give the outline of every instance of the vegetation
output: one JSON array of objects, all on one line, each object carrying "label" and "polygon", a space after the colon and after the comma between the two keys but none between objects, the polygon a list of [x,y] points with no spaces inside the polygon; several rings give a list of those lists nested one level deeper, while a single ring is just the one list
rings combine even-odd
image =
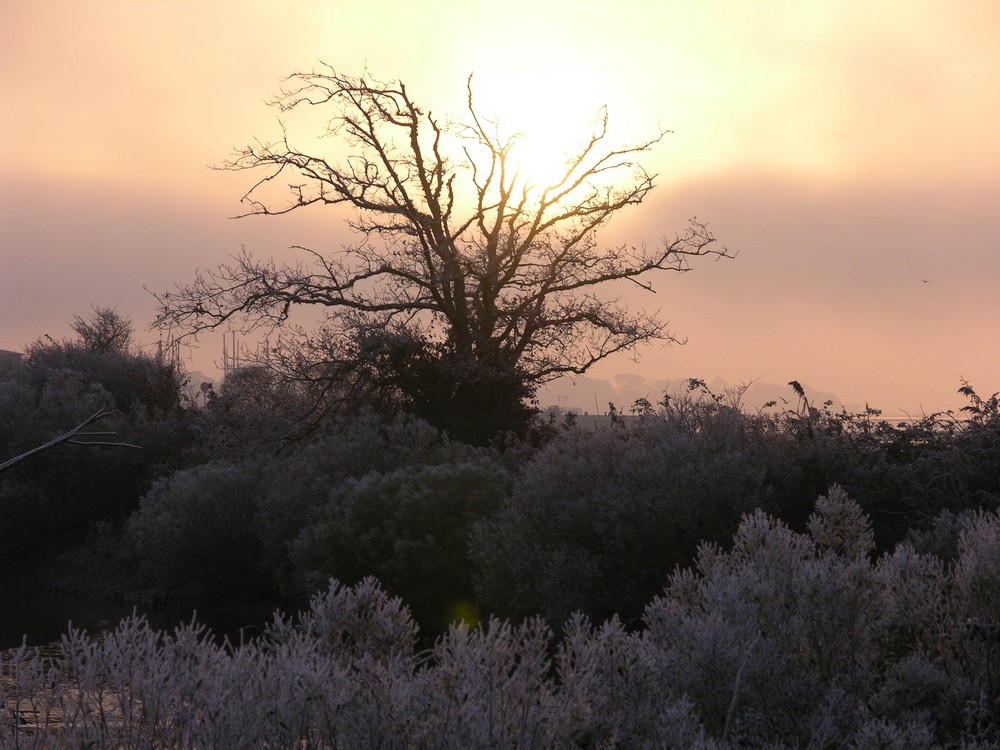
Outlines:
[{"label": "vegetation", "polygon": [[[199,400],[186,398],[182,372],[136,347],[130,321],[107,307],[70,323],[76,338],[30,343],[21,362],[0,368],[0,569],[5,581],[46,578],[246,611],[306,608],[298,619],[277,614],[259,638],[215,638],[194,621],[171,634],[155,632],[137,615],[97,639],[71,630],[54,657],[25,647],[0,656],[0,747],[574,748],[999,747],[1000,724],[1000,393],[985,398],[964,382],[965,410],[892,425],[873,408],[856,415],[818,404],[793,380],[794,408],[746,411],[740,389],[718,395],[694,378],[687,393],[641,402],[597,428],[541,422],[529,402],[539,384],[658,337],[674,340],[655,316],[618,307],[612,289],[624,280],[648,289],[657,271],[686,271],[691,257],[729,257],[701,223],[658,248],[601,248],[594,233],[622,209],[643,202],[654,180],[632,161],[658,141],[606,149],[606,116],[550,186],[526,183],[516,168],[516,141],[476,113],[469,84],[467,123],[446,126],[412,102],[404,86],[327,73],[297,74],[275,103],[286,113],[314,106],[332,113],[326,135],[343,135],[354,150],[342,165],[282,141],[248,148],[224,167],[264,174],[245,196],[251,214],[287,213],[314,204],[352,207],[360,242],[335,257],[307,249],[312,266],[280,266],[247,254],[162,296],[158,323],[188,335],[233,322],[281,331],[267,361],[237,370]],[[293,326],[293,309],[318,305],[329,312],[318,331]],[[272,189],[288,176],[292,202],[276,200]],[[606,180],[631,174],[624,188]]]},{"label": "vegetation", "polygon": [[115,434],[107,441],[98,436],[84,437],[85,442],[129,444],[142,450],[116,445],[83,445],[67,440],[5,469],[0,480],[0,571],[29,572],[59,551],[79,545],[93,527],[106,521],[119,526],[136,508],[139,499],[154,477],[180,467],[191,415],[182,408],[182,377],[173,365],[143,353],[133,345],[131,323],[110,308],[97,308],[90,319],[77,318],[73,327],[79,336],[66,340],[42,339],[28,345],[21,365],[0,372],[0,456],[11,459],[46,444],[100,414],[99,431]]},{"label": "vegetation", "polygon": [[133,619],[99,641],[71,633],[53,664],[27,649],[3,658],[1,747],[30,734],[35,746],[168,744],[450,747],[454,746],[717,747],[822,745],[912,747],[980,747],[999,741],[1000,673],[1000,408],[964,382],[967,410],[893,426],[871,409],[855,415],[812,404],[796,382],[794,409],[746,412],[738,391],[718,395],[693,379],[688,393],[634,406],[630,419],[615,413],[606,426],[539,425],[534,445],[514,440],[482,447],[462,443],[406,413],[389,419],[370,411],[330,415],[301,432],[300,408],[310,401],[298,387],[263,370],[242,370],[202,405],[187,401],[173,367],[127,347],[101,350],[81,339],[32,343],[22,364],[0,374],[2,455],[20,454],[103,408],[117,437],[143,450],[62,443],[9,467],[2,480],[4,565],[30,575],[67,545],[120,586],[237,607],[310,606],[301,621],[279,617],[262,638],[226,646],[195,624],[167,636]]},{"label": "vegetation", "polygon": [[[625,208],[643,203],[655,180],[636,161],[666,134],[633,146],[606,147],[608,114],[601,111],[592,136],[566,158],[562,171],[547,184],[535,184],[518,162],[517,141],[476,110],[470,77],[465,120],[443,122],[416,104],[402,83],[344,76],[327,67],[321,72],[293,74],[272,104],[288,117],[303,110],[320,110],[329,119],[321,135],[341,141],[349,151],[340,163],[318,147],[294,146],[285,123],[281,140],[248,146],[222,168],[254,171],[260,177],[243,198],[248,214],[283,214],[313,206],[347,206],[356,212],[348,224],[359,235],[355,245],[336,253],[301,247],[309,264],[284,265],[243,252],[230,263],[160,295],[157,324],[186,336],[234,323],[281,333],[266,354],[267,365],[291,381],[313,384],[325,403],[369,401],[391,411],[404,409],[463,440],[482,444],[509,430],[523,437],[534,413],[527,405],[538,385],[566,373],[584,374],[594,363],[653,339],[677,340],[655,313],[630,311],[618,303],[617,285],[627,281],[649,291],[658,271],[686,272],[693,257],[730,257],[704,224],[692,221],[688,230],[654,248],[638,246],[601,247],[595,233]],[[292,326],[295,309],[323,310],[324,320],[317,330],[307,331]]]},{"label": "vegetation", "polygon": [[405,607],[369,578],[350,588],[332,581],[297,621],[277,615],[264,636],[247,644],[218,643],[194,622],[168,635],[152,631],[140,617],[125,621],[99,641],[71,630],[51,665],[24,647],[0,661],[6,699],[0,711],[0,745],[119,747],[130,746],[492,748],[664,747],[703,748],[835,746],[861,748],[995,747],[1000,738],[998,721],[1000,629],[994,621],[1000,602],[1000,513],[978,513],[961,534],[955,562],[950,566],[905,544],[873,561],[871,520],[836,486],[817,501],[805,535],[758,511],[743,517],[728,553],[712,543],[700,546],[694,566],[670,575],[665,590],[645,607],[641,631],[627,630],[616,617],[596,626],[580,614],[567,621],[558,640],[539,617],[515,626],[495,618],[475,628],[456,624],[427,651],[416,650],[418,630]]}]

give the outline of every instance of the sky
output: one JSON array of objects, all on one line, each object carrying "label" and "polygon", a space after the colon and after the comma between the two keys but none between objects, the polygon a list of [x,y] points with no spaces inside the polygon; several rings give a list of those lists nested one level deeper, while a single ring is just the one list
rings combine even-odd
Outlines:
[{"label": "sky", "polygon": [[[403,80],[413,98],[442,114],[461,115],[467,77],[472,73],[477,106],[534,143],[537,154],[573,148],[602,104],[608,106],[612,136],[626,144],[669,128],[670,132],[643,164],[657,176],[654,192],[602,231],[601,242],[652,245],[683,230],[690,216],[705,222],[736,259],[695,263],[692,272],[655,277],[655,296],[635,291],[628,304],[659,311],[685,346],[648,346],[543,391],[541,402],[584,407],[659,398],[665,383],[695,376],[721,387],[753,382],[752,392],[795,399],[787,381],[798,380],[815,401],[828,397],[853,409],[871,405],[892,416],[958,408],[963,377],[984,396],[1000,389],[1000,128],[1000,1],[840,0],[519,1],[245,0],[0,0],[0,321],[0,349],[17,350],[41,336],[70,337],[69,321],[96,306],[113,306],[135,322],[141,342],[155,349],[159,334],[149,328],[157,293],[192,279],[197,268],[213,268],[243,247],[294,262],[293,244],[334,252],[351,239],[339,209],[320,208],[285,217],[233,218],[253,176],[212,170],[238,147],[279,134],[278,112],[264,104],[287,74],[329,63],[340,72]],[[213,376],[222,355],[222,333],[182,350],[185,367]]]}]

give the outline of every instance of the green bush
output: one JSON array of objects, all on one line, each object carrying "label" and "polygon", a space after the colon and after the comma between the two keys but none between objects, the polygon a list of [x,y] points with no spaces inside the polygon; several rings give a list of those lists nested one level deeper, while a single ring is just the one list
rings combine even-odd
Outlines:
[{"label": "green bush", "polygon": [[275,456],[265,459],[267,470],[262,474],[257,519],[266,567],[272,571],[275,583],[281,591],[291,595],[309,595],[315,588],[306,584],[292,559],[292,547],[301,531],[320,522],[332,489],[351,479],[358,479],[372,472],[387,474],[400,469],[442,464],[455,464],[467,461],[479,453],[460,444],[450,442],[426,423],[405,416],[385,423],[369,414],[359,414],[331,422],[309,440],[292,444]]},{"label": "green bush", "polygon": [[258,489],[261,475],[259,466],[220,461],[179,471],[167,478],[159,480],[142,499],[139,508],[128,521],[128,532],[138,556],[143,561],[146,572],[160,588],[189,596],[229,601],[251,598],[256,601],[270,586],[270,572],[261,569],[262,548],[255,522]]},{"label": "green bush", "polygon": [[0,372],[0,460],[14,458],[69,432],[100,411],[110,412],[86,431],[99,434],[77,436],[80,442],[128,443],[142,449],[103,445],[85,446],[65,441],[29,456],[4,471],[0,492],[0,568],[34,569],[56,554],[80,544],[94,523],[119,523],[137,507],[139,498],[155,477],[176,469],[190,437],[187,416],[181,408],[181,377],[176,368],[158,358],[144,354],[133,345],[131,321],[108,308],[95,308],[90,319],[76,318],[71,326],[78,336],[71,340],[40,339],[27,346],[23,361]]},{"label": "green bush", "polygon": [[332,489],[316,523],[302,530],[292,555],[305,581],[315,583],[333,577],[352,584],[370,575],[377,576],[390,593],[406,597],[418,622],[432,630],[444,630],[453,619],[476,620],[469,550],[469,537],[473,524],[496,510],[507,496],[512,480],[508,472],[489,460],[402,468],[386,473],[372,472],[359,479],[349,479]]},{"label": "green bush", "polygon": [[621,423],[594,431],[573,428],[556,437],[523,468],[511,498],[497,513],[475,526],[473,552],[477,568],[477,590],[485,605],[512,618],[541,614],[554,624],[563,621],[576,610],[599,620],[618,614],[627,621],[637,621],[644,605],[677,565],[689,563],[702,539],[724,540],[733,534],[741,514],[763,502],[760,472],[749,463],[739,416],[722,411],[704,417],[696,427],[652,415],[629,427]]}]

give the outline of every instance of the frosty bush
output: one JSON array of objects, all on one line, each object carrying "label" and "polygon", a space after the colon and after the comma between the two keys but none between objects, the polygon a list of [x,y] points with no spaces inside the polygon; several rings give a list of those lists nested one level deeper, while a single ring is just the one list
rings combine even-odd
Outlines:
[{"label": "frosty bush", "polygon": [[236,646],[218,643],[195,623],[161,635],[134,616],[97,640],[71,631],[51,661],[25,647],[0,657],[0,747],[431,748],[791,748],[795,747],[994,748],[1000,742],[996,562],[1000,557],[1000,516],[984,513],[964,532],[958,562],[948,571],[940,560],[905,546],[872,561],[869,522],[842,490],[834,487],[817,502],[807,536],[758,511],[744,516],[728,552],[711,543],[700,546],[695,567],[673,573],[664,592],[646,606],[642,631],[627,630],[616,617],[596,626],[580,615],[572,616],[556,642],[540,617],[515,625],[495,618],[477,627],[453,626],[429,650],[417,651],[418,631],[407,609],[369,577],[351,588],[332,582],[297,620],[278,615],[261,639]]},{"label": "frosty bush", "polygon": [[[982,717],[983,711],[969,709],[984,704],[996,712],[995,674],[988,674],[997,652],[985,647],[973,650],[957,616],[966,606],[963,594],[978,577],[987,554],[980,554],[966,567],[958,566],[949,581],[939,560],[916,554],[906,545],[873,564],[866,557],[873,543],[868,521],[838,487],[817,502],[809,539],[759,512],[744,518],[730,553],[708,544],[700,549],[696,570],[675,573],[664,595],[651,603],[646,612],[647,629],[643,636],[659,647],[678,690],[692,699],[707,732],[744,744],[785,743],[797,746],[854,743],[861,748],[869,737],[883,737],[888,746],[928,746],[927,737],[953,743],[984,735],[972,716]],[[988,520],[967,549],[999,551],[996,518]],[[995,718],[985,722],[995,731]]]},{"label": "frosty bush", "polygon": [[[959,554],[952,571],[952,604],[955,618],[963,627],[957,639],[957,660],[963,675],[968,681],[969,701],[976,700],[983,705],[986,716],[996,716],[1000,711],[1000,512],[995,511],[978,515],[960,535]],[[1000,743],[1000,731],[994,727],[993,736]]]}]

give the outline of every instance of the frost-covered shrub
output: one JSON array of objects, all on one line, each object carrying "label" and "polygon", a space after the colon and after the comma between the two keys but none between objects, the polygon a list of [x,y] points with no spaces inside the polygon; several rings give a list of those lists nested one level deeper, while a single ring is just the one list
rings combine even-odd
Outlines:
[{"label": "frost-covered shrub", "polygon": [[421,697],[414,684],[418,661],[414,648],[418,629],[400,599],[390,597],[370,578],[351,588],[332,581],[325,592],[312,597],[309,609],[297,621],[277,616],[259,647],[267,684],[263,698],[268,716],[279,736],[286,734],[290,741],[308,737],[315,747],[406,747],[419,732],[416,716]]},{"label": "frost-covered shrub", "polygon": [[258,467],[248,463],[236,464],[221,461],[179,471],[167,479],[159,480],[142,499],[139,508],[128,521],[128,530],[136,551],[152,578],[161,586],[199,597],[240,597],[267,583],[267,577],[260,571],[261,547],[255,523],[256,495],[259,482]]},{"label": "frost-covered shrub", "polygon": [[957,612],[960,618],[1000,626],[1000,512],[979,513],[960,533],[958,558],[953,565],[953,587]]},{"label": "frost-covered shrub", "polygon": [[484,460],[402,468],[384,474],[373,472],[361,478],[346,480],[332,489],[316,523],[302,530],[293,550],[293,559],[305,580],[315,583],[333,577],[350,584],[374,574],[389,591],[406,599],[418,621],[433,630],[443,631],[454,618],[475,619],[469,557],[469,535],[473,524],[496,510],[507,496],[512,479],[507,471],[492,461]]},{"label": "frost-covered shrub", "polygon": [[[933,750],[941,746],[936,742],[931,726],[924,722],[917,721],[901,725],[882,719],[877,719],[865,723],[861,726],[847,746],[859,750],[867,750],[872,747],[882,750]],[[963,745],[968,749],[975,745]]]},{"label": "frost-covered shrub", "polygon": [[27,649],[0,656],[0,678],[5,690],[0,710],[0,747],[64,748],[177,747],[250,748],[432,748],[436,750],[647,747],[709,748],[686,701],[658,702],[665,693],[652,678],[657,665],[646,666],[643,643],[614,624],[593,633],[580,622],[573,645],[558,656],[565,686],[553,676],[551,633],[537,617],[518,626],[495,620],[474,629],[454,627],[429,651],[415,653],[416,628],[404,607],[369,579],[352,588],[332,583],[299,620],[278,616],[262,639],[237,646],[220,645],[194,622],[165,635],[151,630],[141,618],[130,618],[98,640],[75,631],[65,638],[54,663]]},{"label": "frost-covered shrub", "polygon": [[627,622],[637,622],[643,606],[661,587],[674,566],[690,562],[700,540],[726,540],[735,529],[741,513],[758,506],[758,474],[745,459],[737,434],[726,430],[689,431],[654,416],[626,429],[622,424],[598,431],[570,430],[553,439],[522,471],[510,501],[497,513],[476,527],[472,554],[477,565],[477,591],[486,605],[508,616],[520,617],[540,613],[555,625],[579,610],[600,621],[617,613]]},{"label": "frost-covered shrub", "polygon": [[867,519],[839,487],[818,500],[807,538],[760,512],[746,516],[728,553],[708,544],[700,549],[696,569],[675,573],[665,593],[647,607],[645,638],[660,650],[676,689],[692,700],[695,712],[710,735],[752,745],[774,742],[796,746],[840,744],[863,747],[877,740],[890,747],[930,747],[939,742],[979,746],[973,739],[995,733],[1000,635],[990,619],[959,625],[969,613],[995,618],[996,560],[1000,554],[997,517],[988,514],[964,532],[960,560],[949,578],[941,561],[904,546],[872,563],[868,557],[873,539]]},{"label": "frost-covered shrub", "polygon": [[873,691],[870,707],[874,714],[884,717],[893,717],[896,722],[919,724],[928,727],[952,727],[961,726],[961,713],[954,710],[963,705],[964,686],[953,683],[953,676],[942,662],[923,654],[906,657],[888,666],[880,682]]},{"label": "frost-covered shrub", "polygon": [[730,554],[706,544],[699,553],[696,570],[681,571],[672,576],[664,595],[653,600],[646,610],[647,638],[662,651],[678,690],[692,700],[707,730],[714,735],[743,735],[750,732],[768,737],[795,736],[813,709],[821,704],[826,691],[822,676],[810,664],[809,648],[804,637],[824,613],[804,611],[800,599],[812,589],[803,573],[816,558],[809,540],[759,512],[744,519]]},{"label": "frost-covered shrub", "polygon": [[939,559],[929,555],[919,554],[906,544],[899,546],[893,553],[884,556],[877,561],[874,571],[878,597],[878,618],[873,624],[881,658],[888,660],[903,659],[916,653],[938,656],[944,653],[950,638],[950,616],[948,610],[948,587],[944,567]]},{"label": "frost-covered shrub", "polygon": [[[194,622],[168,635],[152,632],[142,619],[131,618],[97,641],[75,631],[65,638],[56,661],[48,667],[39,654],[22,649],[0,663],[0,677],[5,687],[0,726],[0,748],[28,740],[34,747],[229,747],[362,747],[397,746],[410,717],[384,716],[387,685],[402,684],[406,689],[396,690],[406,703],[417,697],[412,688],[412,647],[405,635],[415,629],[404,610],[369,581],[352,591],[333,586],[324,596],[318,596],[300,626],[278,617],[268,639],[235,647],[220,645]],[[387,658],[387,654],[407,654],[409,659]]]},{"label": "frost-covered shrub", "polygon": [[[661,650],[677,690],[690,698],[708,733],[752,744],[778,741],[798,745],[837,743],[847,741],[865,725],[868,701],[886,667],[886,655],[879,649],[893,628],[910,634],[905,646],[893,641],[895,661],[901,651],[924,654],[920,628],[932,633],[940,622],[920,623],[922,615],[943,615],[940,597],[909,613],[895,597],[914,599],[920,590],[940,593],[941,569],[923,570],[913,565],[927,580],[906,590],[903,561],[877,572],[868,560],[872,539],[867,520],[841,490],[835,488],[818,502],[811,522],[812,538],[797,534],[760,511],[745,518],[728,553],[708,544],[700,549],[696,569],[674,574],[664,595],[654,600],[646,610],[647,638]],[[904,709],[887,701],[882,708]]]},{"label": "frost-covered shrub", "polygon": [[678,686],[659,647],[651,642],[626,631],[616,617],[594,629],[583,616],[575,615],[567,624],[556,654],[559,698],[570,738],[579,746],[590,747],[683,748],[696,746],[704,737],[702,726],[691,701]]},{"label": "frost-covered shrub", "polygon": [[195,622],[170,634],[153,633],[141,619],[131,618],[98,640],[71,632],[53,662],[26,648],[0,656],[0,747],[68,747],[477,748],[790,748],[794,747],[993,748],[1000,742],[996,634],[991,621],[995,558],[1000,554],[999,518],[985,513],[964,533],[960,561],[948,574],[940,561],[904,545],[888,556],[870,560],[868,521],[843,491],[834,488],[816,503],[810,535],[800,534],[760,511],[744,516],[729,552],[708,543],[699,549],[696,567],[677,571],[645,611],[645,631],[630,631],[616,617],[596,627],[580,614],[570,619],[557,643],[540,617],[515,625],[494,618],[475,628],[454,625],[428,649],[417,652],[417,628],[407,609],[369,577],[352,588],[332,582],[297,620],[279,615],[260,639],[237,646],[220,644]]},{"label": "frost-covered shrub", "polygon": [[833,486],[827,495],[819,497],[816,503],[816,511],[809,519],[808,530],[815,543],[822,547],[844,555],[850,558],[855,558],[869,554],[874,548],[875,542],[870,520],[839,486]]},{"label": "frost-covered shrub", "polygon": [[515,627],[492,618],[481,627],[471,630],[461,627],[452,628],[436,645],[431,656],[433,667],[420,674],[420,689],[427,697],[425,705],[430,732],[427,738],[429,747],[463,748],[467,747],[514,748],[551,747],[564,729],[558,722],[559,715],[555,705],[555,687],[549,678],[550,665],[547,653],[551,634],[541,620],[536,618]]},{"label": "frost-covered shrub", "polygon": [[957,628],[962,628],[956,638],[957,660],[969,682],[969,702],[982,702],[993,715],[1000,715],[1000,512],[980,513],[960,534],[959,555],[952,568],[951,581],[952,607]]},{"label": "frost-covered shrub", "polygon": [[946,563],[950,563],[958,557],[960,534],[976,519],[977,511],[966,509],[956,513],[946,509],[936,515],[929,524],[919,527],[912,527],[902,541],[918,552],[931,555]]}]

